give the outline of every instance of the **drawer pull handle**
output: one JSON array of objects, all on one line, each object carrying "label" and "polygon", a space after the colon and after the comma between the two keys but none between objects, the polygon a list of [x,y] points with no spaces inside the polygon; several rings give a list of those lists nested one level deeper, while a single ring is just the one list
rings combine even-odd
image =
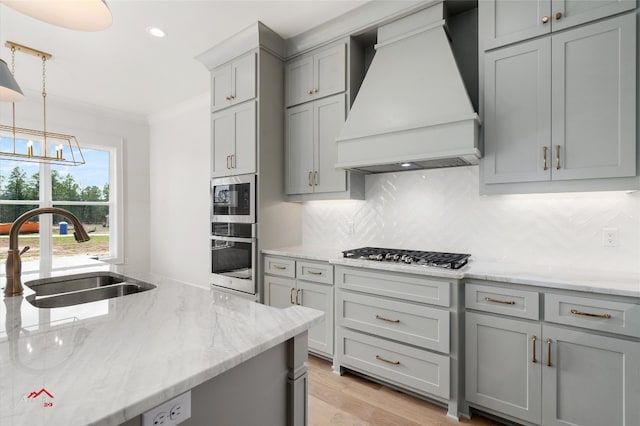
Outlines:
[{"label": "drawer pull handle", "polygon": [[322,275],[322,272],[318,272],[310,270],[306,271],[310,274],[315,275]]},{"label": "drawer pull handle", "polygon": [[488,302],[492,302],[497,303],[511,305],[515,305],[516,302],[514,301],[509,300],[507,301],[502,300],[494,299],[490,297],[485,297],[484,300]]},{"label": "drawer pull handle", "polygon": [[552,340],[551,338],[547,338],[546,340],[547,346],[547,366],[550,367],[552,366],[551,357],[551,348]]},{"label": "drawer pull handle", "polygon": [[560,170],[561,166],[560,163],[560,149],[561,149],[560,145],[556,145],[556,169],[559,170]]},{"label": "drawer pull handle", "polygon": [[298,289],[297,291],[296,300],[297,305],[302,305],[302,289]]},{"label": "drawer pull handle", "polygon": [[296,302],[294,299],[295,288],[291,288],[290,291],[290,302],[292,305],[297,303]]},{"label": "drawer pull handle", "polygon": [[283,270],[287,269],[286,266],[284,266],[273,264],[273,267],[276,269]]},{"label": "drawer pull handle", "polygon": [[393,323],[400,323],[400,320],[396,319],[389,319],[379,315],[376,315],[375,317],[376,319],[385,321]]},{"label": "drawer pull handle", "polygon": [[534,335],[532,338],[533,351],[532,352],[532,363],[537,363],[536,354],[536,345],[537,337]]},{"label": "drawer pull handle", "polygon": [[548,170],[547,157],[548,148],[549,147],[545,146],[543,148],[543,170],[546,171]]},{"label": "drawer pull handle", "polygon": [[610,319],[612,315],[608,314],[598,314],[586,312],[583,312],[576,309],[571,309],[571,314],[585,316],[600,318],[605,319]]},{"label": "drawer pull handle", "polygon": [[394,361],[388,360],[378,355],[376,355],[375,358],[380,361],[381,361],[394,365],[398,365],[401,363],[398,361]]}]

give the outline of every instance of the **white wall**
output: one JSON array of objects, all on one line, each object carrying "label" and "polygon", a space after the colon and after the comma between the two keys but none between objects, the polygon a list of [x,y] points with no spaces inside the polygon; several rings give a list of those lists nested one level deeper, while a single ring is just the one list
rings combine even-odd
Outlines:
[{"label": "white wall", "polygon": [[151,160],[150,217],[150,270],[155,273],[178,280],[208,287],[209,278],[210,254],[209,184],[210,178],[210,134],[209,93],[198,97],[150,117],[150,156]]},{"label": "white wall", "polygon": [[[47,99],[47,131],[75,135],[80,145],[97,145],[101,139],[123,139],[124,165],[123,169],[124,191],[124,261],[135,269],[148,270],[149,264],[149,228],[148,224],[149,210],[149,127],[144,117],[121,113],[54,97],[49,95]],[[16,126],[42,130],[42,98],[39,92],[25,91],[27,97],[16,104]],[[10,103],[3,103],[0,107],[0,124],[11,124]]]},{"label": "white wall", "polygon": [[[479,179],[477,166],[372,175],[366,177],[366,201],[324,202],[307,203],[304,207],[303,220],[303,244],[336,247],[343,250],[365,246],[370,246],[470,253],[473,259],[554,266],[569,266],[588,269],[640,272],[640,192],[630,193],[615,192],[597,193],[479,196]],[[603,247],[602,228],[619,228],[619,247]],[[354,225],[354,232],[350,235],[350,222]]]}]

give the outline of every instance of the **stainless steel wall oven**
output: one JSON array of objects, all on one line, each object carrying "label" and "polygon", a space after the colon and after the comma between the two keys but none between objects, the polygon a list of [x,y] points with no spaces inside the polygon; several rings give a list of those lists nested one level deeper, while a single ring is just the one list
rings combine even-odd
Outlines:
[{"label": "stainless steel wall oven", "polygon": [[211,249],[211,270],[212,284],[218,286],[254,295],[256,294],[256,269],[257,263],[256,224],[240,223],[212,222]]}]

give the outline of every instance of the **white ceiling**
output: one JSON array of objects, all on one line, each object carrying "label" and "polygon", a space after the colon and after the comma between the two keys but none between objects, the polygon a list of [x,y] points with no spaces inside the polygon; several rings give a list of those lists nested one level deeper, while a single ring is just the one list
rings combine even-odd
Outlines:
[{"label": "white ceiling", "polygon": [[[113,24],[109,29],[99,32],[81,32],[49,25],[21,14],[4,5],[0,5],[0,56],[11,66],[11,51],[3,45],[8,40],[53,54],[53,59],[47,62],[46,81],[48,97],[62,98],[128,113],[145,116],[165,109],[206,92],[209,87],[209,71],[193,57],[212,47],[258,20],[285,38],[289,38],[342,14],[367,2],[347,0],[321,1],[293,0],[286,1],[154,0],[106,0],[113,15]],[[37,57],[17,53],[15,77],[28,96],[38,96],[42,86],[42,61]],[[167,36],[162,39],[151,37],[144,30],[149,26],[157,26],[166,31]]]}]

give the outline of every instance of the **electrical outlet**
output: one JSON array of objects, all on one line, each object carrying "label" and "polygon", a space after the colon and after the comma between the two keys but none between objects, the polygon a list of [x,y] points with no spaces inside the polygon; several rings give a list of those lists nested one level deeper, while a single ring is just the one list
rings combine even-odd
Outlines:
[{"label": "electrical outlet", "polygon": [[609,247],[613,247],[618,246],[619,240],[619,232],[617,228],[603,228],[603,246]]},{"label": "electrical outlet", "polygon": [[142,426],[175,426],[190,418],[191,414],[191,397],[190,390],[144,413],[142,417]]}]

